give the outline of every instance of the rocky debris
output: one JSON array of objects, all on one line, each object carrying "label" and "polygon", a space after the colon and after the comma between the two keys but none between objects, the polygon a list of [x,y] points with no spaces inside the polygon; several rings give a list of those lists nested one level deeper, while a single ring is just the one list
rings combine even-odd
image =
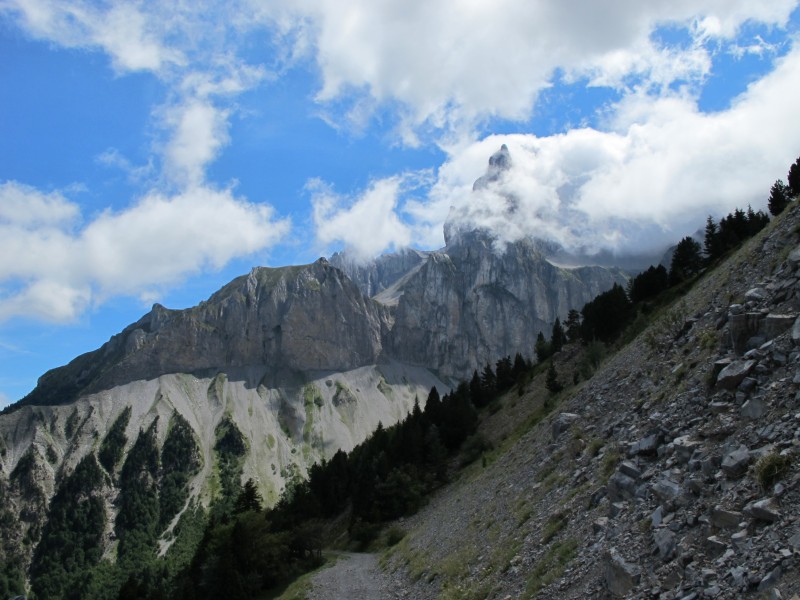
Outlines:
[{"label": "rocky debris", "polygon": [[[800,207],[795,207],[736,257],[736,264],[702,279],[674,311],[675,328],[653,345],[642,336],[613,357],[558,410],[580,417],[569,425],[548,420],[549,430],[534,428],[496,462],[463,485],[446,491],[411,521],[410,548],[432,565],[408,587],[410,596],[427,600],[443,595],[448,580],[436,563],[448,556],[460,556],[465,566],[457,578],[464,589],[493,590],[491,598],[533,597],[571,600],[620,598],[658,600],[759,597],[800,598],[800,351]],[[536,576],[570,540],[577,545],[551,583],[538,587]],[[577,435],[603,445],[597,454],[566,452]],[[764,472],[767,456],[788,457],[780,472]],[[563,514],[557,534],[544,535],[555,513]],[[494,562],[512,547],[514,560]],[[518,517],[521,505],[526,507],[524,521]]]}]

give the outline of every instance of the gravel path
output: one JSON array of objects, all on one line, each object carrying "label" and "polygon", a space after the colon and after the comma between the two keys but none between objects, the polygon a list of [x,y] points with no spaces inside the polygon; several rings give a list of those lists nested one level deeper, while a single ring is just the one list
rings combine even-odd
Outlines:
[{"label": "gravel path", "polygon": [[376,554],[354,553],[342,553],[341,558],[332,566],[319,572],[312,580],[312,588],[308,595],[308,600],[388,600],[403,597],[393,590],[392,580],[380,569]]}]

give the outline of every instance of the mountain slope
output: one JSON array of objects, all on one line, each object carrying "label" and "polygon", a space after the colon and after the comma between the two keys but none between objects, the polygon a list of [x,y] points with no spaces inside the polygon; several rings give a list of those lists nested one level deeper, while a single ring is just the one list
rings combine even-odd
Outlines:
[{"label": "mountain slope", "polygon": [[[433,498],[429,506],[400,525],[410,532],[390,553],[388,565],[403,580],[407,595],[416,598],[742,598],[769,592],[774,599],[800,593],[796,554],[800,546],[800,471],[797,464],[797,374],[800,364],[800,288],[800,208],[795,206],[718,268],[700,280],[683,300],[664,312],[651,326],[609,360],[589,380],[563,393],[556,409],[540,378],[502,399],[502,408],[483,423],[481,431],[499,447]],[[569,347],[555,358],[562,380],[568,381],[582,350]]]}]

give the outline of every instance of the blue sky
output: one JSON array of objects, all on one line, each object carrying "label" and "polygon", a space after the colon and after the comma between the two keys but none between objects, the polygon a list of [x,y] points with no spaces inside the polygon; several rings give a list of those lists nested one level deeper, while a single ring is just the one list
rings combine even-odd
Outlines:
[{"label": "blue sky", "polygon": [[[23,397],[43,372],[97,347],[159,302],[174,309],[192,306],[252,266],[306,263],[343,248],[363,259],[404,246],[439,248],[446,216],[493,229],[504,242],[531,235],[550,238],[573,250],[631,253],[655,250],[737,206],[765,207],[769,187],[800,154],[800,122],[795,113],[800,81],[799,13],[797,0],[618,1],[599,3],[589,0],[417,1],[321,0],[172,3],[0,0],[0,406]],[[510,149],[514,168],[500,181],[480,193],[471,193],[471,183],[485,171],[487,158],[505,142]],[[516,197],[520,210],[509,220],[502,198]]]}]

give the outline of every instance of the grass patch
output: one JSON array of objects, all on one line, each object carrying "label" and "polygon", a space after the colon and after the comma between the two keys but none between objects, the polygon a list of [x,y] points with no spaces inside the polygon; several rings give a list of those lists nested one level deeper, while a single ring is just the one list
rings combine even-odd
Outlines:
[{"label": "grass patch", "polygon": [[558,579],[563,573],[566,566],[577,554],[578,543],[576,539],[570,538],[558,543],[554,544],[532,569],[528,578],[526,588],[526,598],[534,598],[538,592]]},{"label": "grass patch", "polygon": [[545,525],[542,535],[542,544],[548,544],[556,535],[560,531],[568,524],[567,514],[561,511],[552,515],[551,515]]},{"label": "grass patch", "polygon": [[782,455],[777,452],[772,452],[761,457],[755,465],[754,470],[756,481],[761,485],[762,489],[767,490],[780,480],[783,479],[788,472],[792,462],[792,455]]}]

